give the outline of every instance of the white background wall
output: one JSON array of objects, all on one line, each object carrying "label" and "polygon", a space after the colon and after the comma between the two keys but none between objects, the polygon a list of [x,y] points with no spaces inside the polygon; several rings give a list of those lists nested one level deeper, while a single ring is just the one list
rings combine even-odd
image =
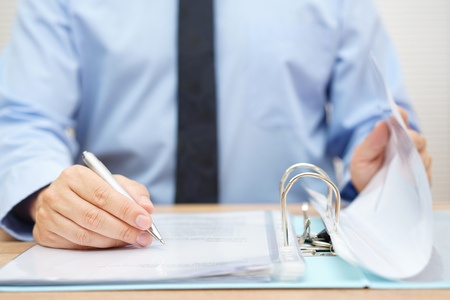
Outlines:
[{"label": "white background wall", "polygon": [[[434,201],[450,201],[450,123],[449,119],[450,109],[450,0],[375,0],[378,6],[384,21],[390,32],[399,53],[409,93],[416,107],[424,132],[428,139],[429,149],[433,157],[433,180],[432,189]],[[9,38],[17,0],[0,0],[0,52]]]},{"label": "white background wall", "polygon": [[433,200],[438,201],[450,201],[450,61],[450,0],[376,0],[383,19],[393,39],[399,53],[408,90],[420,118],[423,130],[428,139],[429,149],[433,157],[433,179],[432,184]]}]

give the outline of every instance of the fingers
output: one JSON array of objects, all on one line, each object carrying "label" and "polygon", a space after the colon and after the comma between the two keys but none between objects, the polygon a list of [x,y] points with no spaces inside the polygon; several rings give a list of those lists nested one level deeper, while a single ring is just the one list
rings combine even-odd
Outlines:
[{"label": "fingers", "polygon": [[[120,246],[126,244],[132,244],[145,247],[153,241],[151,235],[145,231],[152,225],[150,214],[154,207],[148,199],[148,193],[144,187],[135,183],[131,184],[132,194],[140,199],[142,206],[124,196],[113,189],[103,180],[89,169],[81,166],[72,166],[64,171],[51,185],[39,193],[36,201],[35,210],[36,223],[33,233],[35,240],[45,246],[63,248],[104,248]],[[121,177],[122,182],[132,182]]]},{"label": "fingers", "polygon": [[408,113],[404,108],[398,105],[397,104],[397,108],[406,126],[409,128]]},{"label": "fingers", "polygon": [[370,161],[378,159],[383,154],[389,139],[389,128],[385,122],[378,122],[373,129],[366,138],[355,150],[360,158],[364,160]]},{"label": "fingers", "polygon": [[408,130],[409,136],[410,136],[420,155],[428,177],[429,182],[431,183],[432,179],[432,173],[431,169],[432,165],[432,158],[427,149],[427,142],[425,137],[416,131],[414,130]]},{"label": "fingers", "polygon": [[421,152],[425,150],[426,150],[427,144],[426,138],[422,135],[416,131],[410,129],[409,131],[408,129],[409,136],[410,136],[418,151]]},{"label": "fingers", "polygon": [[[384,154],[389,138],[389,128],[385,122],[379,122],[372,131],[360,145],[356,147],[350,164],[350,171],[353,185],[358,192],[362,191],[381,166],[384,160]],[[420,155],[430,183],[432,179],[432,171],[431,173],[432,157],[428,152],[426,138],[419,133],[411,129],[407,129],[409,134]]]},{"label": "fingers", "polygon": [[[126,243],[144,247],[151,243],[151,235],[142,231],[142,230],[129,225],[121,219],[113,217],[107,212],[86,201],[79,201],[79,212],[71,210],[70,207],[57,207],[58,211],[63,215],[68,215],[71,222],[75,223],[78,227],[70,226],[71,230],[62,228],[51,228],[56,232],[65,233],[67,239],[71,241],[82,245],[86,245],[103,248],[108,247],[112,247],[116,244],[115,240],[119,240]],[[148,217],[144,220],[139,221],[140,215],[137,223],[142,222],[146,225],[141,226],[147,229],[152,220],[147,221]],[[106,238],[100,239],[96,238],[99,235]],[[108,244],[105,242],[111,240]],[[68,223],[67,227],[72,224]]]},{"label": "fingers", "polygon": [[[149,213],[144,208],[120,193],[114,190],[111,186],[89,169],[81,166],[75,166],[70,171],[63,175],[71,189],[76,195],[90,203],[97,208],[94,211],[99,213],[99,218],[106,217],[104,213],[98,212],[98,210],[99,209],[110,214],[132,226],[144,230],[150,228],[152,221]],[[85,205],[84,209],[89,209]]]},{"label": "fingers", "polygon": [[381,166],[384,160],[384,154],[389,138],[389,129],[386,122],[379,122],[360,145],[356,147],[350,164],[350,171],[353,185],[358,192],[362,191]]},{"label": "fingers", "polygon": [[143,185],[124,176],[120,175],[113,175],[116,179],[122,186],[126,187],[127,192],[131,195],[132,198],[150,214],[154,213],[154,206],[150,199],[150,197],[147,188]]},{"label": "fingers", "polygon": [[50,214],[44,215],[41,211],[41,217],[47,220],[45,228],[42,226],[42,222],[37,223],[33,230],[33,234],[35,239],[39,244],[50,247],[55,247],[69,249],[81,249],[104,248],[116,247],[125,245],[125,242],[118,240],[113,240],[91,231],[86,230],[70,220],[58,214]]},{"label": "fingers", "polygon": [[429,182],[431,183],[432,179],[432,174],[431,169],[432,159],[431,155],[427,152],[427,145],[426,138],[415,130],[410,129],[408,119],[408,114],[406,110],[402,107],[397,105],[397,107],[408,129],[408,132],[420,155],[424,166],[426,170]]}]

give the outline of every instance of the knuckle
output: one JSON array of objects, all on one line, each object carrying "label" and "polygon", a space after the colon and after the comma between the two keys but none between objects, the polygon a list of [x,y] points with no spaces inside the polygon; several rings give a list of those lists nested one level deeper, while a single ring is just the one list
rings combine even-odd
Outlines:
[{"label": "knuckle", "polygon": [[121,247],[127,244],[122,241],[118,240],[113,240],[111,243],[110,247],[114,248]]},{"label": "knuckle", "polygon": [[61,172],[60,177],[63,178],[69,178],[71,177],[71,173],[72,167],[68,167],[70,168],[66,168]]},{"label": "knuckle", "polygon": [[126,219],[126,215],[127,217],[130,213],[131,215],[132,208],[132,204],[134,204],[130,201],[123,201],[120,205],[120,218],[122,219]]},{"label": "knuckle", "polygon": [[55,202],[59,197],[59,196],[56,189],[52,188],[47,188],[49,189],[45,189],[42,193],[42,197],[40,197],[40,198],[45,205],[51,206],[51,204]]},{"label": "knuckle", "polygon": [[122,175],[114,175],[118,181],[122,184],[131,195],[132,196],[146,195],[148,192],[147,187],[143,184],[130,179]]},{"label": "knuckle", "polygon": [[49,247],[54,245],[54,238],[52,233],[46,230],[41,230],[39,226],[35,226],[33,230],[33,236],[36,242],[44,246],[48,246]]},{"label": "knuckle", "polygon": [[115,177],[117,181],[121,183],[121,184],[128,180],[128,178],[120,174],[114,174],[113,176]]},{"label": "knuckle", "polygon": [[85,215],[85,223],[87,227],[88,228],[94,231],[97,231],[100,226],[104,223],[104,218],[103,218],[101,213],[99,209],[94,208],[89,210],[88,210]]},{"label": "knuckle", "polygon": [[147,192],[147,189],[145,185],[141,183],[136,183],[136,189],[139,193],[140,194],[144,194],[144,196]]},{"label": "knuckle", "polygon": [[49,219],[49,215],[45,209],[41,206],[39,206],[36,211],[36,223],[39,224],[43,222],[44,222]]},{"label": "knuckle", "polygon": [[131,242],[131,238],[132,236],[134,231],[132,227],[130,226],[125,226],[119,233],[118,238],[119,240],[124,241],[128,243],[133,243]]},{"label": "knuckle", "polygon": [[93,240],[92,237],[92,236],[88,231],[84,230],[77,230],[74,235],[75,243],[81,245],[88,246],[92,245]]},{"label": "knuckle", "polygon": [[32,232],[34,240],[38,243],[41,244],[42,238],[41,239],[42,233],[41,235],[40,226],[37,224],[35,224],[34,228],[33,226],[33,230]]},{"label": "knuckle", "polygon": [[93,200],[95,203],[95,205],[102,208],[105,207],[108,202],[110,197],[111,197],[111,194],[109,190],[104,188],[105,187],[96,187],[93,192]]},{"label": "knuckle", "polygon": [[38,233],[33,235],[37,243],[45,246],[49,246],[51,244],[50,238],[49,240],[48,235]]},{"label": "knuckle", "polygon": [[80,165],[74,165],[67,168],[62,171],[60,177],[67,180],[76,179],[80,178],[84,170],[84,167]]}]

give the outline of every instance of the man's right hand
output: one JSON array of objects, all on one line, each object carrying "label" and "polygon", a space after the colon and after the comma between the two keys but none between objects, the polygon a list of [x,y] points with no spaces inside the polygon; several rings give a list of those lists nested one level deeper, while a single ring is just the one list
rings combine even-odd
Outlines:
[{"label": "man's right hand", "polygon": [[128,244],[144,247],[148,246],[152,241],[152,236],[144,230],[149,229],[152,223],[151,214],[154,208],[150,200],[148,191],[144,186],[123,176],[115,175],[120,184],[125,188],[135,201],[131,201],[111,187],[93,171],[86,167],[79,165],[74,165],[64,170],[58,178],[39,193],[31,205],[30,214],[35,223],[33,231],[33,236],[38,243],[46,247],[73,249],[106,248],[122,246]]}]

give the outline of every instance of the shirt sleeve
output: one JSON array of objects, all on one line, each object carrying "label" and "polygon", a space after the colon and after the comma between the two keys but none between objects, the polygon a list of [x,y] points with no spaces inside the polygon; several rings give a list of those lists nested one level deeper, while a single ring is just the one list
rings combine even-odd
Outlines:
[{"label": "shirt sleeve", "polygon": [[49,1],[40,1],[26,0],[20,2],[11,41],[0,57],[0,154],[0,224],[2,228],[16,238],[27,240],[31,238],[31,226],[14,215],[11,211],[18,203],[55,179],[63,169],[71,165],[78,148],[72,133],[75,125],[72,118],[76,110],[79,93],[78,66],[75,52],[71,42],[70,19],[65,6],[57,0]]},{"label": "shirt sleeve", "polygon": [[383,111],[389,110],[389,103],[380,97],[381,93],[377,90],[374,76],[372,72],[369,58],[372,53],[380,66],[388,86],[397,104],[408,110],[410,126],[415,129],[419,129],[416,115],[412,108],[409,98],[406,92],[400,68],[400,64],[392,42],[389,37],[372,0],[351,0],[343,2],[340,19],[340,33],[333,72],[328,91],[330,104],[329,132],[327,146],[327,152],[333,157],[341,157],[343,164],[343,180],[339,183],[340,189],[353,197],[357,196],[353,192],[347,193],[351,189],[349,185],[350,180],[349,165],[354,149],[367,135],[378,121],[383,120]]}]

